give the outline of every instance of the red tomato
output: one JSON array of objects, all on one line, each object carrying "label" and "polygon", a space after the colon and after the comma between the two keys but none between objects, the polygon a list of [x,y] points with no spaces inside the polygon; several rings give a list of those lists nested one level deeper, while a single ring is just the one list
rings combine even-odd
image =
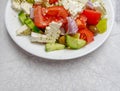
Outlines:
[{"label": "red tomato", "polygon": [[67,19],[65,19],[61,22],[63,23],[62,26],[65,30],[66,33],[68,30],[68,23]]},{"label": "red tomato", "polygon": [[87,18],[87,23],[90,25],[94,25],[98,24],[99,21],[101,17],[101,13],[97,11],[93,10],[85,9],[82,14],[86,16]]},{"label": "red tomato", "polygon": [[58,21],[62,22],[62,27],[66,29],[65,30],[69,29],[65,26],[67,26],[67,21],[66,17],[68,17],[68,15],[69,15],[67,10],[64,10],[66,9],[62,6],[51,6],[53,7],[48,7],[47,9],[46,16],[53,19],[51,20],[54,21],[58,22]]},{"label": "red tomato", "polygon": [[43,16],[42,11],[42,7],[40,6],[38,6],[34,8],[34,22],[36,26],[40,28],[44,28],[48,25],[50,25],[48,24],[52,21],[48,18],[48,19]]},{"label": "red tomato", "polygon": [[65,8],[62,6],[51,6],[53,7],[48,7],[47,9],[46,16],[49,16],[59,18],[66,18],[68,15],[67,9],[66,11]]},{"label": "red tomato", "polygon": [[80,34],[80,39],[83,39],[87,41],[87,43],[89,43],[93,41],[94,40],[94,36],[92,32],[90,30],[86,29],[83,29],[78,31]]},{"label": "red tomato", "polygon": [[34,21],[36,26],[40,28],[44,28],[49,25],[49,23],[53,21],[57,22],[60,21],[64,24],[66,23],[66,18],[68,15],[68,13],[63,6],[54,6],[47,8],[43,8],[40,6],[35,6],[34,9]]},{"label": "red tomato", "polygon": [[51,4],[53,4],[59,1],[57,0],[49,0],[50,5]]},{"label": "red tomato", "polygon": [[39,3],[35,3],[34,5],[33,3],[33,8],[37,8],[35,7],[42,5]]},{"label": "red tomato", "polygon": [[86,16],[85,16],[81,14],[80,13],[79,17],[77,17],[75,21],[76,21],[76,25],[77,24],[79,29],[86,28],[86,23],[87,19]]}]

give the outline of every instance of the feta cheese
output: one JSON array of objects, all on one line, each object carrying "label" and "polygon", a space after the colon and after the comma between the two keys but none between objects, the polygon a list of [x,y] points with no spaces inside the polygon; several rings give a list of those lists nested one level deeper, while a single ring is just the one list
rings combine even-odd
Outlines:
[{"label": "feta cheese", "polygon": [[19,11],[21,10],[21,2],[18,0],[12,0],[11,4],[12,2],[12,7],[14,10]]},{"label": "feta cheese", "polygon": [[[46,26],[45,34],[50,37],[53,37],[55,40],[59,38],[60,34],[61,33],[60,28],[62,24],[63,23],[59,23],[54,22],[50,23],[50,24],[47,28]],[[54,42],[55,42],[55,41],[54,40]]]},{"label": "feta cheese", "polygon": [[46,35],[33,32],[31,34],[31,39],[30,37],[31,42],[35,42],[44,43],[53,43],[51,42],[56,41],[51,37],[49,37]]},{"label": "feta cheese", "polygon": [[62,24],[62,23],[51,22],[49,26],[47,28],[46,26],[45,34],[40,34],[32,32],[31,35],[31,39],[30,37],[31,42],[35,42],[44,43],[55,43],[56,39],[58,39],[60,35],[61,31],[60,33],[60,28]]},{"label": "feta cheese", "polygon": [[106,8],[105,10],[104,6],[102,2],[99,2],[97,1],[93,3],[93,7],[94,6],[96,10],[100,11],[102,14],[103,15],[107,14],[106,13]]},{"label": "feta cheese", "polygon": [[21,8],[26,14],[30,14],[30,8],[32,8],[33,4],[26,2],[22,2],[21,4]]},{"label": "feta cheese", "polygon": [[19,28],[16,32],[16,33],[18,36],[25,35],[30,35],[31,31],[30,28],[25,25],[23,25],[23,26]]},{"label": "feta cheese", "polygon": [[88,0],[62,0],[62,3],[66,10],[67,9],[73,16],[77,16],[75,15],[79,12],[82,12],[83,8],[84,8],[85,4]]},{"label": "feta cheese", "polygon": [[84,4],[85,4],[90,0],[75,0],[80,2]]},{"label": "feta cheese", "polygon": [[47,41],[47,36],[45,35],[32,32],[31,35],[31,39],[30,37],[31,42],[38,42],[42,43]]},{"label": "feta cheese", "polygon": [[43,0],[34,0],[35,3],[39,3],[43,2]]}]

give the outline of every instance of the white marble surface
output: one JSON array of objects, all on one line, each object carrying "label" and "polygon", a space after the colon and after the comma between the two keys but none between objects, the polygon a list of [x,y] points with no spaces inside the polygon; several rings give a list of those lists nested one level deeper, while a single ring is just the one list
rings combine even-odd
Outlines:
[{"label": "white marble surface", "polygon": [[116,10],[116,20],[111,34],[107,41],[100,48],[88,55],[84,56],[84,57],[72,60],[64,61],[52,61],[44,59],[38,58],[27,53],[16,45],[12,40],[8,34],[4,23],[4,13],[7,1],[8,0],[0,0],[0,52],[0,91],[120,91],[120,17],[117,15],[120,15],[120,12],[118,8],[120,8],[118,3],[115,4],[115,1],[120,1],[118,0],[113,0],[114,9],[116,4],[117,5],[118,5]]}]

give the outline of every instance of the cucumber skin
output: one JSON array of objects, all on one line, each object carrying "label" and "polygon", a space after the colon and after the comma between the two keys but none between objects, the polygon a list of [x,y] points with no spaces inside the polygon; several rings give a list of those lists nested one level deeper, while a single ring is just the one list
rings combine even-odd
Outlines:
[{"label": "cucumber skin", "polygon": [[105,19],[100,20],[98,24],[96,26],[98,30],[99,33],[102,34],[106,32],[107,28],[107,18],[103,18]]},{"label": "cucumber skin", "polygon": [[85,46],[87,42],[85,40],[72,37],[68,35],[66,35],[66,43],[68,48],[72,49],[76,50],[74,49],[79,49]]},{"label": "cucumber skin", "polygon": [[25,21],[25,23],[29,28],[33,29],[35,25],[34,25],[33,21],[29,18],[28,18],[26,19],[25,19],[24,23]]},{"label": "cucumber skin", "polygon": [[27,18],[24,12],[22,10],[18,15],[18,17],[22,24],[25,24],[25,22],[24,22]]},{"label": "cucumber skin", "polygon": [[52,51],[65,49],[65,45],[57,43],[49,43],[45,45],[45,48],[46,52],[51,52]]},{"label": "cucumber skin", "polygon": [[39,33],[43,33],[39,28],[35,26],[34,22],[29,18],[28,18],[24,12],[22,11],[18,14],[19,20],[20,20],[22,24],[26,24],[30,29],[32,29],[33,32]]},{"label": "cucumber skin", "polygon": [[42,33],[42,31],[38,28],[36,27],[33,21],[29,18],[26,18],[28,19],[24,19],[26,20],[24,21],[27,26],[31,29],[33,30],[31,31],[38,33]]}]

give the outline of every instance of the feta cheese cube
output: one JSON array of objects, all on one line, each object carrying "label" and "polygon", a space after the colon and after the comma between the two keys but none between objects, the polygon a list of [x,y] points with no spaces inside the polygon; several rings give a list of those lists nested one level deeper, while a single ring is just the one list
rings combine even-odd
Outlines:
[{"label": "feta cheese cube", "polygon": [[84,8],[85,4],[88,0],[62,0],[62,3],[65,8],[66,9],[71,13],[73,17],[77,15],[76,14],[79,12],[82,12],[83,8]]},{"label": "feta cheese cube", "polygon": [[32,8],[33,4],[26,2],[22,2],[21,4],[21,8],[26,14],[30,14],[30,9]]},{"label": "feta cheese cube", "polygon": [[40,3],[44,1],[42,0],[33,0],[36,2],[34,3]]},{"label": "feta cheese cube", "polygon": [[17,11],[20,11],[21,9],[20,1],[12,0],[11,4],[12,2],[12,8]]},{"label": "feta cheese cube", "polygon": [[31,35],[30,41],[32,42],[45,43],[51,43],[55,41],[52,37],[48,37],[47,35],[36,33],[32,32]]},{"label": "feta cheese cube", "polygon": [[41,34],[32,32],[31,35],[31,39],[30,37],[31,42],[35,42],[44,43],[55,43],[56,41],[56,39],[58,39],[60,35],[61,31],[60,32],[60,28],[62,24],[63,23],[59,23],[54,22],[50,23],[50,24],[47,28],[46,26],[45,34]]},{"label": "feta cheese cube", "polygon": [[93,3],[93,7],[94,6],[96,10],[100,11],[102,14],[103,15],[107,14],[106,13],[106,8],[105,10],[104,6],[102,2],[97,2],[97,1]]},{"label": "feta cheese cube", "polygon": [[16,32],[16,33],[18,36],[25,35],[30,35],[31,31],[30,28],[25,25],[23,25],[23,26],[19,28]]}]

